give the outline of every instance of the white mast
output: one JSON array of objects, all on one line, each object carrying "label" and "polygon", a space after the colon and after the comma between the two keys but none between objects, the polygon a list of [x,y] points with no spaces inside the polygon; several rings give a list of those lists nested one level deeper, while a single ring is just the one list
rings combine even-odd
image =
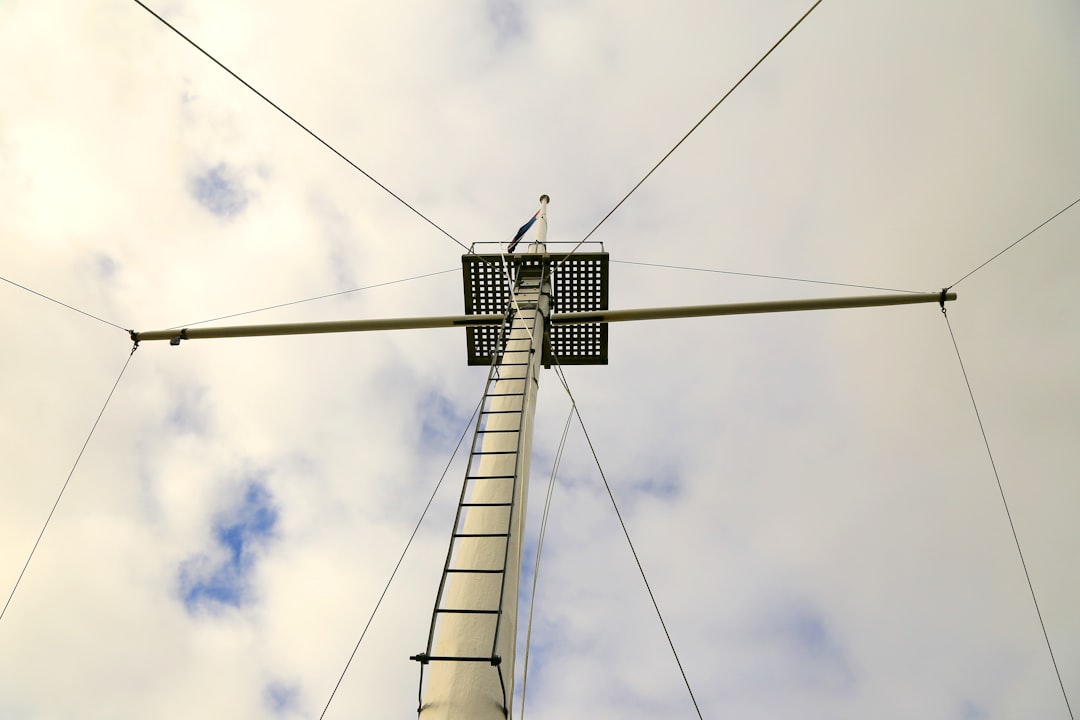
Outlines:
[{"label": "white mast", "polygon": [[[509,717],[513,693],[518,596],[535,405],[550,302],[550,279],[545,262],[534,266],[520,266],[512,292],[512,320],[502,356],[498,355],[485,401],[463,497],[432,626],[434,636],[429,655],[418,657],[430,670],[422,692],[420,712],[421,720],[504,720]],[[536,221],[536,234],[527,254],[546,255],[547,199],[544,195]]]}]

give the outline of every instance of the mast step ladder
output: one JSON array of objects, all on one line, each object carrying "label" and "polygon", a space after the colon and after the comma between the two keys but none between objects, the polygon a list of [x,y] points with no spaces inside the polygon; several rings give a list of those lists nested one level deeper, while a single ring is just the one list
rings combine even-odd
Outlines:
[{"label": "mast step ladder", "polygon": [[[531,320],[524,320],[526,331],[519,326],[504,336],[490,367],[450,540],[450,545],[440,583],[425,651],[411,658],[425,664],[436,662],[484,662],[497,666],[502,662],[496,653],[499,635],[513,517],[517,509],[515,479],[519,476],[524,400],[531,377],[531,349],[508,349],[506,343],[527,341],[534,335],[537,319],[534,312]],[[474,598],[456,596],[451,602],[453,580],[466,577],[490,584],[485,606],[468,602]],[[439,632],[447,622],[468,623],[468,640],[459,648],[436,647]],[[492,594],[499,597],[498,607],[490,607]],[[512,327],[513,311],[505,328]],[[471,544],[467,552],[462,552],[465,543]],[[474,559],[463,562],[462,555]]]}]

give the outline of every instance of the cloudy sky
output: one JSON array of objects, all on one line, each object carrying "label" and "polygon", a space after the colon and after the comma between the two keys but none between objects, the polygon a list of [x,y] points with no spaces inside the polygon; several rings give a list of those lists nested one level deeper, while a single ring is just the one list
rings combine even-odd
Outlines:
[{"label": "cloudy sky", "polygon": [[[945,321],[936,305],[626,324],[610,328],[610,366],[567,368],[567,378],[636,545],[704,718],[1069,718]],[[0,718],[32,720],[79,718],[318,718],[483,388],[485,369],[466,366],[463,331],[431,331],[145,344],[133,356],[0,625]],[[159,329],[355,288],[382,286],[231,320],[260,322],[461,313],[460,247],[291,123],[130,0],[0,0],[0,348],[0,592],[8,595],[132,346],[122,328]],[[1080,8],[1072,1],[825,2],[594,235],[611,254],[611,305],[616,308],[869,293],[860,289],[657,267],[669,265],[925,291],[950,285],[1080,196]],[[611,0],[512,1],[155,0],[149,5],[462,243],[505,241],[550,193],[550,241],[578,242],[808,7],[810,2],[734,0],[628,4]],[[1080,434],[1079,205],[960,283],[949,311],[1073,711],[1080,705],[1080,488],[1075,438]],[[578,427],[572,430],[558,476],[537,592],[526,717],[697,717]],[[407,658],[423,648],[463,467],[456,461],[325,716],[406,719],[415,713],[418,666]],[[530,517],[538,520],[569,401],[553,373],[542,375]],[[14,282],[95,315],[105,323],[28,293]]]}]

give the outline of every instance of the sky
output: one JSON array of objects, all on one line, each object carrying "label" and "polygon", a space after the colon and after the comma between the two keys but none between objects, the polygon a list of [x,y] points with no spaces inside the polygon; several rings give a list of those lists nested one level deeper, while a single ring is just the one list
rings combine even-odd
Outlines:
[{"label": "sky", "polygon": [[[368,289],[222,321],[271,322],[457,314],[463,311],[459,242],[506,242],[549,193],[549,241],[579,242],[807,9],[810,2],[512,2],[152,0],[147,4],[433,222],[428,223],[293,124],[130,0],[2,0],[0,13],[0,413],[0,591],[7,598],[122,368],[126,368],[0,623],[0,718],[318,718],[482,392],[486,369],[468,366],[460,329],[143,344],[133,356],[126,329],[163,329],[331,293]],[[1079,205],[968,277],[968,273],[1080,197],[1080,7],[1070,1],[824,2],[594,234],[611,258],[610,303],[613,309],[874,293],[880,291],[657,266],[661,265],[923,291],[956,285],[948,315],[994,458],[991,465],[946,322],[937,305],[613,324],[606,367],[568,367],[565,374],[704,718],[985,720],[1069,717],[995,479],[996,467],[1069,701],[1080,710],[1080,496],[1075,439],[1080,433]],[[580,428],[573,426],[558,470],[536,592],[525,717],[697,717]],[[464,467],[457,456],[326,713],[326,717],[412,718],[422,651]],[[523,593],[527,593],[541,511],[570,401],[551,370],[541,376]]]}]

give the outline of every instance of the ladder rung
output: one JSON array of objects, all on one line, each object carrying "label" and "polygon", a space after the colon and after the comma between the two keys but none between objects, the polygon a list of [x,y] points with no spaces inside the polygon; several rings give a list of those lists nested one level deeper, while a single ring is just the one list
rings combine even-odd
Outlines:
[{"label": "ladder rung", "polygon": [[512,503],[508,502],[464,502],[460,503],[460,507],[508,507],[512,506]]},{"label": "ladder rung", "polygon": [[505,538],[509,537],[509,532],[505,533],[454,533],[451,537],[460,538]]},{"label": "ladder rung", "polygon": [[514,393],[486,393],[484,397],[520,397],[524,396],[525,392],[518,392]]},{"label": "ladder rung", "polygon": [[447,568],[446,573],[472,573],[495,574],[504,573],[505,569],[465,569]]},{"label": "ladder rung", "polygon": [[489,475],[485,476],[481,475],[467,475],[464,480],[472,480],[495,479],[512,479],[516,477],[516,476],[512,474],[508,475],[502,474],[504,475]]},{"label": "ladder rung", "polygon": [[434,611],[437,613],[471,614],[500,614],[500,610],[473,609],[453,608],[438,608]]},{"label": "ladder rung", "polygon": [[523,412],[521,409],[511,409],[507,410],[482,410],[480,414],[482,415],[491,414],[502,414],[517,413],[519,414]]},{"label": "ladder rung", "polygon": [[515,429],[481,429],[476,432],[479,433],[515,433],[520,432],[520,428]]},{"label": "ladder rung", "polygon": [[464,662],[483,662],[493,664],[492,657],[454,656],[427,656],[424,661],[427,662],[449,661]]},{"label": "ladder rung", "polygon": [[518,452],[515,448],[514,450],[485,451],[473,451],[471,455],[506,455],[515,454]]}]

